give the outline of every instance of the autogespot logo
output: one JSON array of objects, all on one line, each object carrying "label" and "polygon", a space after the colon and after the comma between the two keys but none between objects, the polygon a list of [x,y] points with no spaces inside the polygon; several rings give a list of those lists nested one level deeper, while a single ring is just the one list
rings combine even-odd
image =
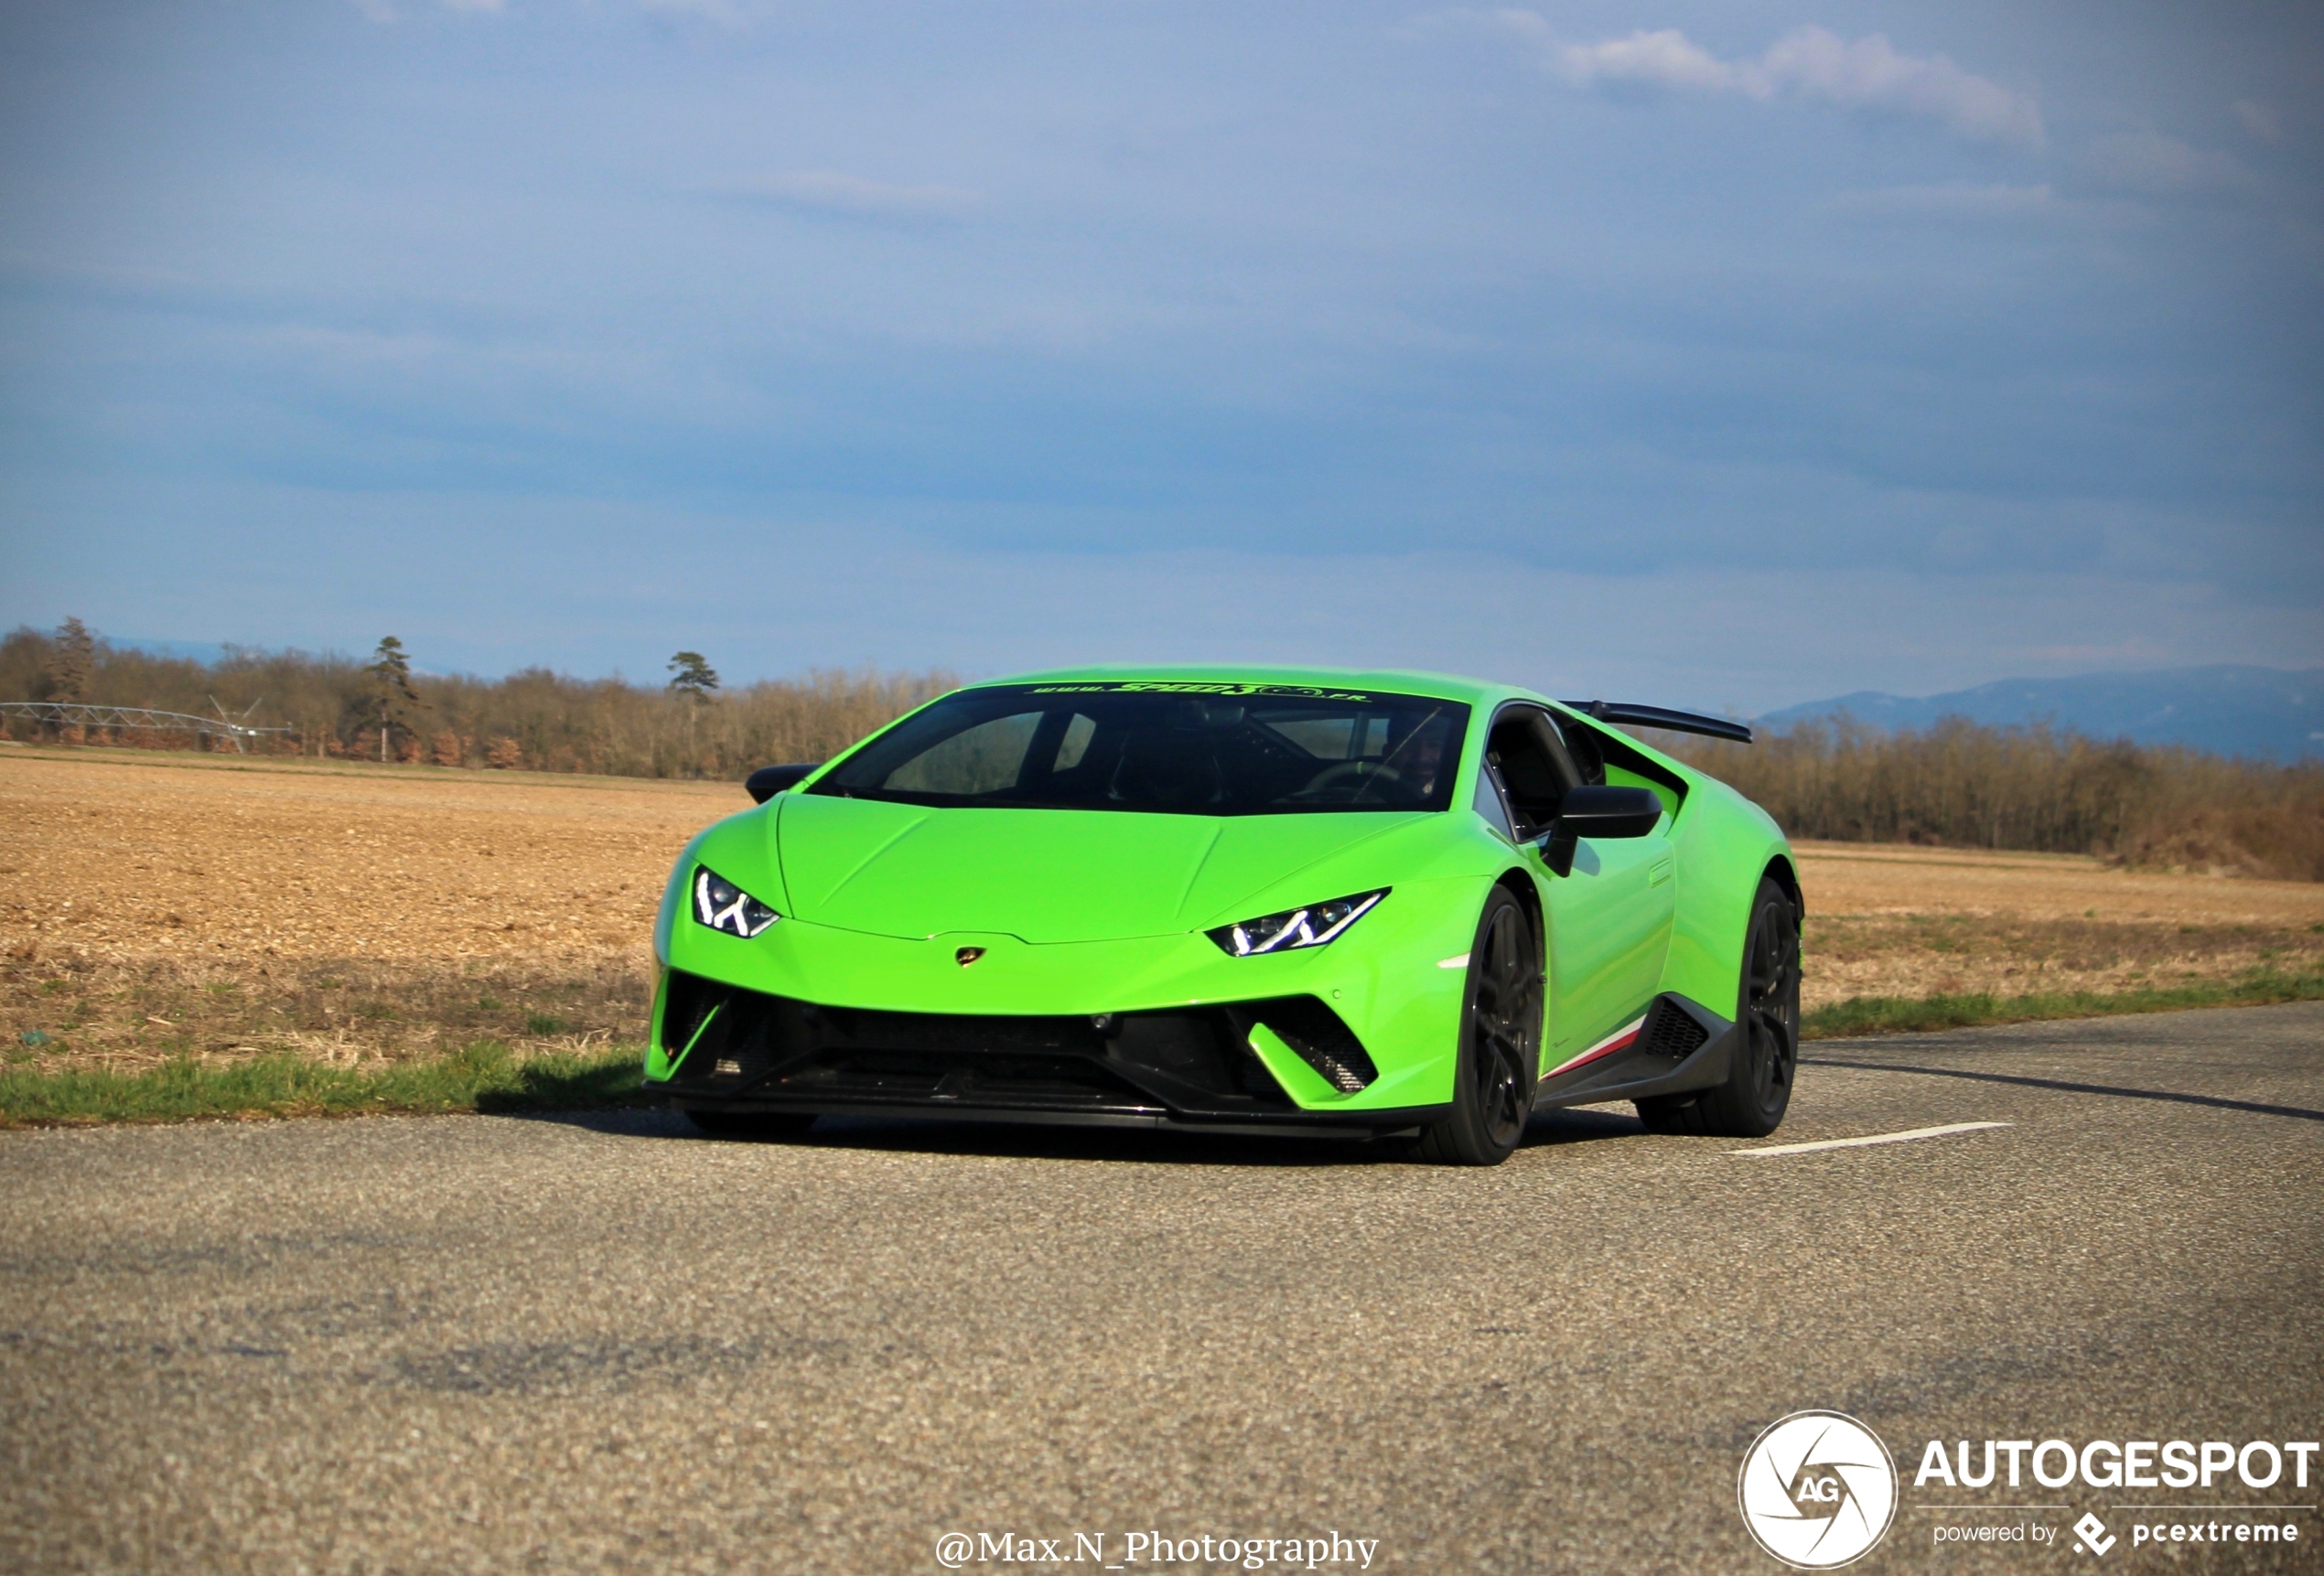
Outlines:
[{"label": "autogespot logo", "polygon": [[1802,1570],[1824,1570],[1849,1564],[1877,1544],[1890,1526],[1899,1498],[1897,1472],[1888,1449],[1870,1430],[1855,1419],[1834,1412],[1812,1410],[1789,1415],[1764,1430],[1747,1453],[1738,1479],[1738,1500],[1745,1524],[1763,1550],[1784,1563]]}]

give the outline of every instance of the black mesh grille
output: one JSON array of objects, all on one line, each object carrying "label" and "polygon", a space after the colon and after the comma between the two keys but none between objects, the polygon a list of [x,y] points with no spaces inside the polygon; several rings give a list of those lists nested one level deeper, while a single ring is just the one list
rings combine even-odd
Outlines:
[{"label": "black mesh grille", "polygon": [[1691,1014],[1666,997],[1657,1001],[1640,1036],[1639,1049],[1644,1054],[1682,1061],[1702,1046],[1709,1038],[1708,1033]]}]

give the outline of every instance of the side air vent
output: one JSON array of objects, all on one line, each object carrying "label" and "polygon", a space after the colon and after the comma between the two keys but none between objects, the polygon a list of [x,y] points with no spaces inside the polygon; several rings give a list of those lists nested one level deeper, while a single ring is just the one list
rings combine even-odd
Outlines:
[{"label": "side air vent", "polygon": [[1358,1038],[1326,1003],[1311,996],[1295,996],[1251,1003],[1252,1018],[1268,1028],[1325,1079],[1342,1093],[1357,1093],[1378,1077],[1376,1067]]},{"label": "side air vent", "polygon": [[1701,1047],[1710,1036],[1703,1025],[1668,996],[1658,999],[1640,1036],[1638,1047],[1641,1054],[1681,1061]]}]

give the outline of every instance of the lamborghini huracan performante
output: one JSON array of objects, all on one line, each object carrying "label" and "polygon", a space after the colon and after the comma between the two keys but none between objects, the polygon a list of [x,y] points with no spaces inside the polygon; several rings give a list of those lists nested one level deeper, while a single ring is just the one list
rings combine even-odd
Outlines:
[{"label": "lamborghini huracan performante", "polygon": [[1043,674],[963,688],[926,704],[828,763],[762,768],[748,785],[758,805],[700,833],[678,860],[660,912],[648,1083],[712,1133],[782,1134],[827,1115],[929,1116],[1243,1132],[1403,1135],[1437,1162],[1490,1165],[1512,1152],[1533,1109],[1630,1099],[1652,1131],[1759,1136],[1784,1116],[1797,1066],[1801,895],[1790,846],[1770,817],[1732,789],[1611,725],[1640,724],[1748,739],[1739,724],[1652,707],[1561,702],[1505,687],[1430,674],[1301,670],[1106,670]]}]

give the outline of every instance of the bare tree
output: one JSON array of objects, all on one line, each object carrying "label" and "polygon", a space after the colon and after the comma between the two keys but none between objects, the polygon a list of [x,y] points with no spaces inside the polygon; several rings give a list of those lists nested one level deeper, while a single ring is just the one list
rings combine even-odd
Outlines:
[{"label": "bare tree", "polygon": [[45,699],[71,703],[84,700],[95,666],[95,640],[80,618],[69,616],[54,634],[49,657],[43,674]]}]

